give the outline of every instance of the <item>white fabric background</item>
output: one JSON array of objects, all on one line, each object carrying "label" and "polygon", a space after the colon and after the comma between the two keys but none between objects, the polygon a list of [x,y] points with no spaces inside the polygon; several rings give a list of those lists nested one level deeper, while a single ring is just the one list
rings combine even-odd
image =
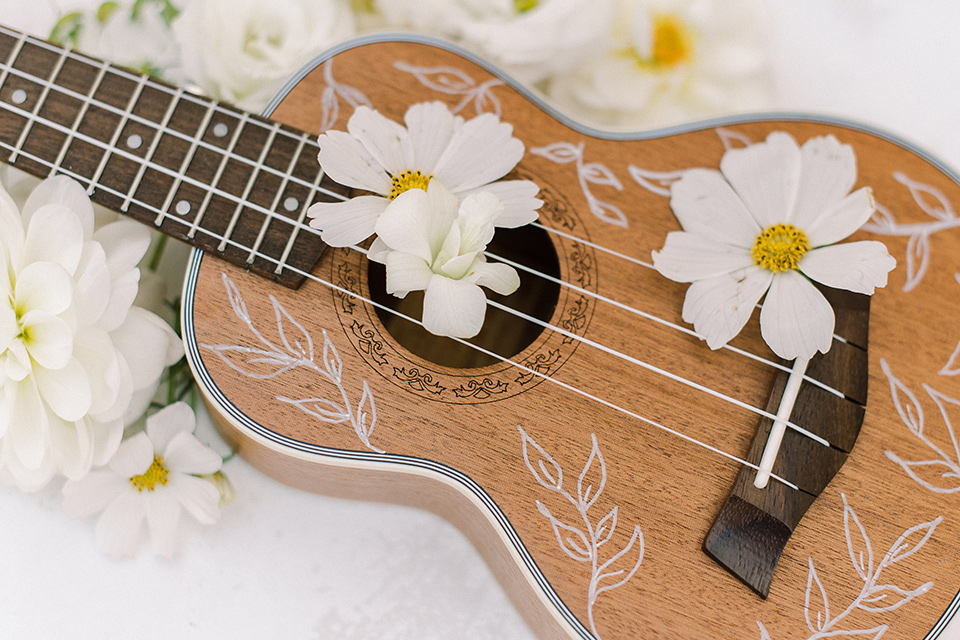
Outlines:
[{"label": "white fabric background", "polygon": [[[53,490],[30,496],[0,487],[0,638],[279,638],[417,640],[462,638],[527,640],[533,638],[482,561],[462,535],[444,521],[424,512],[391,506],[341,501],[292,490],[265,477],[237,458],[225,466],[240,496],[215,527],[187,529],[181,553],[170,562],[145,554],[134,560],[116,562],[95,551],[92,521],[71,522],[59,511],[59,494]],[[772,3],[770,32],[781,109],[835,115],[877,125],[919,144],[956,167],[960,167],[960,7],[954,0],[931,0],[921,3],[898,0],[791,0]],[[49,26],[54,4],[34,0],[0,0],[0,21],[29,31]],[[960,639],[959,621],[943,638]]]}]

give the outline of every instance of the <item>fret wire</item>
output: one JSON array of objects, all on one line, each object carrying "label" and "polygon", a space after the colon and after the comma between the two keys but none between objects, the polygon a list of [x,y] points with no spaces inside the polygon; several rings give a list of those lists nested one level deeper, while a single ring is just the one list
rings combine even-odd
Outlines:
[{"label": "fret wire", "polygon": [[[82,103],[71,129],[67,136],[66,140],[61,147],[59,154],[52,167],[48,176],[53,176],[60,167],[67,152],[78,131],[80,125],[88,110],[90,104],[89,100]],[[105,76],[109,63],[103,62],[87,96],[91,98],[100,87]]]},{"label": "fret wire", "polygon": [[162,138],[162,133],[167,127],[174,113],[179,102],[179,97],[184,91],[181,87],[174,94],[169,104],[158,129],[155,133],[150,145],[139,167],[138,172],[120,207],[121,211],[126,212],[141,181],[147,169],[150,164]]},{"label": "fret wire", "polygon": [[[225,153],[221,159],[219,166],[215,175],[210,182],[211,187],[219,184],[228,163],[229,156],[232,154],[240,137],[243,128],[249,119],[249,114],[244,112],[236,124],[234,131]],[[208,206],[212,197],[212,191],[207,191],[188,232],[187,237],[191,239],[194,237],[205,214]],[[245,199],[241,196],[241,200]]]},{"label": "fret wire", "polygon": [[314,188],[309,197],[305,199],[298,218],[298,224],[294,226],[293,231],[288,238],[284,251],[276,268],[274,273],[279,275],[286,265],[286,261],[291,252],[304,220],[313,198],[317,194],[317,189],[324,176],[324,172],[320,170],[316,179]]},{"label": "fret wire", "polygon": [[29,119],[26,125],[20,135],[13,152],[8,161],[14,163],[26,140],[38,113],[45,103],[45,101],[52,87],[52,79],[56,77],[68,57],[67,50],[63,50],[54,68],[51,73],[51,77],[45,81],[38,78],[39,83],[45,85],[40,95],[37,99],[32,112],[33,118]]},{"label": "fret wire", "polygon": [[[181,164],[179,171],[175,175],[174,182],[167,195],[164,203],[161,209],[162,213],[155,221],[155,225],[159,227],[162,222],[163,217],[169,215],[169,207],[178,190],[179,186],[186,177],[185,171],[194,158],[198,146],[199,138],[206,129],[215,112],[211,104],[208,108],[202,121],[199,126],[197,137],[193,138],[190,147]],[[204,185],[204,189],[209,188]],[[210,185],[211,190],[214,185]]]},{"label": "fret wire", "polygon": [[[228,110],[216,102],[203,100],[186,92],[181,92],[182,99],[192,104],[213,109],[220,114],[236,117],[236,112]],[[99,107],[110,114],[123,116],[123,110],[93,98],[90,105]],[[157,123],[132,113],[127,119],[152,129],[157,129]],[[187,142],[195,142],[194,137],[166,127],[161,132]],[[54,87],[60,94],[80,100],[87,100],[84,95],[63,87]],[[169,95],[176,93],[165,86],[151,81],[148,75],[145,87],[160,90]],[[200,147],[218,154],[224,153],[222,148],[201,139],[198,143]],[[37,77],[8,66],[7,70],[20,77],[32,81],[40,81]],[[134,79],[143,77],[128,73],[121,73],[117,67],[109,67],[109,72],[119,77]],[[68,51],[71,59],[93,66],[98,60],[82,57]],[[290,139],[299,140],[301,132],[291,131],[281,126],[280,133]],[[250,159],[238,154],[231,154],[231,158],[243,164],[253,167],[255,163]],[[290,175],[292,182],[309,189],[312,183]],[[265,171],[279,177],[284,177],[281,172],[267,165]],[[332,197],[338,197],[338,193],[321,187],[320,192]],[[270,125],[254,118],[249,121],[263,128],[268,128]],[[319,150],[319,145],[310,143]]]},{"label": "fret wire", "polygon": [[[223,234],[227,237],[231,237],[241,215],[245,202],[246,202],[256,180],[260,175],[259,171],[262,167],[267,155],[271,149],[279,126],[278,122],[274,124],[259,156],[255,167],[240,198],[241,202],[236,205],[227,228]],[[221,243],[217,250],[222,252],[225,248],[225,244]],[[278,199],[280,193],[279,190],[274,202]]]},{"label": "fret wire", "polygon": [[8,35],[16,35],[18,39],[7,60],[2,66],[4,70],[0,74],[0,87],[2,87],[20,52],[28,37],[26,33],[9,32]]},{"label": "fret wire", "polygon": [[[300,155],[307,141],[307,137],[305,134],[300,136],[299,142],[296,151],[291,157],[289,164],[271,205],[271,210],[276,211],[280,203],[280,199],[285,191],[289,181],[289,176],[291,176],[300,157]],[[247,264],[252,264],[254,260],[254,253],[259,250],[261,243],[265,237],[271,218],[265,218],[260,228],[258,235],[252,248],[246,260]]]},{"label": "fret wire", "polygon": [[109,143],[87,190],[87,194],[92,194],[99,185],[100,178],[109,160],[114,154],[112,150],[116,149],[116,144],[131,113],[144,88],[148,76],[144,75],[140,75],[140,80],[137,85],[128,101],[125,109]]},{"label": "fret wire", "polygon": [[[188,176],[183,176],[175,171],[151,162],[148,167],[173,178],[181,177],[183,183],[194,186],[202,190],[212,187]],[[282,220],[289,223],[291,220],[255,203],[246,203],[250,208],[270,217]],[[102,149],[106,149],[104,142],[78,132],[76,138]],[[138,163],[143,162],[143,159],[122,149],[115,149],[114,154]],[[0,107],[24,117],[29,117],[30,113],[6,103],[0,103]],[[38,119],[51,128],[63,133],[67,132],[68,128],[38,116]],[[214,193],[234,203],[240,202],[236,195],[214,188]],[[51,162],[47,159],[40,159],[21,151],[22,155],[41,161],[43,165],[49,166]],[[165,214],[157,219],[168,217],[184,225],[183,220],[173,215]],[[91,178],[63,170],[63,172],[78,176],[85,182],[89,182]],[[312,233],[318,233],[312,228],[304,224],[302,228]],[[331,192],[332,196],[339,199],[345,199],[342,195]],[[12,149],[12,145],[0,142],[0,146]],[[163,211],[152,206],[147,208],[156,212]],[[144,204],[134,199],[131,201],[142,205]],[[116,192],[122,198],[126,196],[122,193]],[[247,246],[242,249],[249,250]],[[101,185],[101,189],[106,188]],[[159,226],[160,222],[155,225]]]},{"label": "fret wire", "polygon": [[[523,371],[538,377],[637,420],[722,456],[732,461],[759,471],[759,466],[746,460],[703,442],[683,433],[602,398],[510,359],[460,338],[450,337],[454,341]],[[387,312],[395,316],[421,326],[422,322],[382,304],[334,284],[316,275],[294,267],[289,268],[296,273],[336,291]],[[792,489],[799,490],[798,486],[779,476],[771,474],[771,477]]]},{"label": "fret wire", "polygon": [[[618,301],[548,274],[542,272],[504,257],[485,251],[486,256],[533,275],[570,289],[580,294],[611,305],[623,310],[693,337],[703,340],[703,336],[695,331]],[[792,372],[791,368],[779,363],[725,343],[722,348],[760,363],[788,373]],[[841,398],[846,397],[843,393],[818,380],[805,375],[803,379]]]}]

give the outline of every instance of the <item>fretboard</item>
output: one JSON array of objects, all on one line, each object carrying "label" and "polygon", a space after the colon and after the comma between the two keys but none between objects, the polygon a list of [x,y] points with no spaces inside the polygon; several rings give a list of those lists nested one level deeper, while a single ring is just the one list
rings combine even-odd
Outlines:
[{"label": "fretboard", "polygon": [[61,173],[83,183],[94,202],[137,219],[179,239],[290,286],[300,284],[322,253],[325,245],[305,221],[307,209],[312,202],[343,200],[345,189],[324,178],[317,161],[316,137],[200,96],[139,73],[0,27],[0,154],[1,160],[40,178]]}]

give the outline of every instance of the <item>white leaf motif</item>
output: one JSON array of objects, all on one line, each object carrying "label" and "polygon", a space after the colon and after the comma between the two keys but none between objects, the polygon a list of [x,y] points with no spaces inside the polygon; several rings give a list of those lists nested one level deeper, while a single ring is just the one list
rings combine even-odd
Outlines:
[{"label": "white leaf motif", "polygon": [[557,540],[562,550],[570,557],[577,561],[586,562],[592,559],[591,546],[585,534],[577,528],[564,524],[552,515],[543,503],[537,501],[538,510],[550,520]]},{"label": "white leaf motif", "polygon": [[[597,587],[595,593],[598,595],[606,591],[620,587],[632,578],[641,565],[644,555],[645,549],[643,535],[639,525],[635,525],[633,533],[629,542],[622,550],[601,565],[598,569],[596,581]],[[624,558],[628,558],[631,551],[636,547],[636,559],[629,570],[619,569],[612,571],[606,571]],[[601,581],[617,577],[621,578],[615,582],[600,586]]]},{"label": "white leaf motif", "polygon": [[671,193],[671,185],[683,176],[684,171],[662,172],[658,172],[642,169],[634,165],[628,165],[628,171],[633,179],[639,184],[648,190],[658,195],[669,197]]},{"label": "white leaf motif", "polygon": [[752,140],[744,134],[726,129],[717,127],[716,132],[720,138],[723,145],[726,150],[748,146],[753,144]]},{"label": "white leaf motif", "polygon": [[581,171],[583,176],[589,183],[605,186],[609,186],[622,191],[623,186],[619,179],[614,175],[610,169],[603,165],[595,162],[584,164]]},{"label": "white leaf motif", "polygon": [[939,371],[939,375],[950,376],[960,375],[960,342],[958,342],[957,346],[949,358],[947,364]]},{"label": "white leaf motif", "polygon": [[878,613],[894,610],[907,603],[917,596],[927,592],[933,587],[933,582],[927,582],[916,589],[910,590],[905,590],[893,585],[887,584],[874,586],[858,607],[863,610]]},{"label": "white leaf motif", "polygon": [[[933,533],[938,524],[943,520],[943,516],[938,516],[935,520],[913,526],[899,536],[880,564],[885,567],[901,561],[908,557],[920,549],[926,543]],[[915,537],[919,535],[920,539],[914,542],[910,541],[911,537]]]},{"label": "white leaf motif", "polygon": [[575,145],[565,142],[557,142],[545,146],[530,149],[531,153],[541,156],[557,164],[564,164],[578,161],[582,158],[583,144]]},{"label": "white leaf motif", "polygon": [[[901,419],[911,432],[918,436],[923,434],[924,415],[921,407],[915,395],[893,375],[886,360],[881,358],[880,362],[882,371],[888,379],[893,402]],[[902,394],[908,403],[904,405]]]},{"label": "white leaf motif", "polygon": [[[866,582],[873,577],[874,563],[873,550],[869,539],[858,517],[847,501],[845,494],[842,494],[844,509],[844,527],[849,556],[859,576]],[[850,527],[851,521],[856,527]]]},{"label": "white leaf motif", "polygon": [[[591,451],[588,459],[578,479],[577,489],[580,506],[584,511],[588,510],[595,502],[604,488],[606,481],[606,466],[602,455],[599,449],[595,434],[593,434]],[[596,476],[598,481],[595,490],[593,484],[588,482],[591,475]],[[591,471],[596,463],[597,470]]]},{"label": "white leaf motif", "polygon": [[[296,357],[308,360],[313,360],[313,343],[309,334],[303,326],[291,316],[274,296],[270,294],[269,298],[273,306],[278,329],[279,336],[285,348]],[[292,325],[297,330],[297,334],[292,343],[288,339],[288,325]]]},{"label": "white leaf motif", "polygon": [[761,622],[757,620],[757,624],[759,628],[761,636],[760,635],[760,640],[772,640],[770,634]]},{"label": "white leaf motif", "polygon": [[324,422],[333,423],[341,423],[350,419],[350,414],[344,410],[341,406],[327,399],[319,398],[310,398],[298,400],[289,398],[282,396],[277,396],[277,400],[295,406],[310,415]]},{"label": "white leaf motif", "polygon": [[[935,493],[948,494],[960,491],[960,476],[954,463],[941,460],[915,461],[908,461],[904,460],[888,449],[885,453],[886,457],[897,464],[915,481],[927,489]],[[944,483],[932,484],[934,479],[943,479]]]},{"label": "white leaf motif", "polygon": [[[553,491],[561,491],[562,483],[562,469],[551,456],[547,453],[518,425],[522,440],[522,451],[524,460],[528,468],[539,484]],[[531,444],[538,455],[535,467],[528,451]]]},{"label": "white leaf motif", "polygon": [[224,273],[221,277],[227,291],[227,296],[236,316],[242,321],[248,324],[250,323],[250,317],[243,299],[238,289],[231,279]]},{"label": "white leaf motif", "polygon": [[342,377],[342,362],[338,352],[329,338],[325,330],[323,330],[324,343],[323,352],[323,360],[325,368],[331,379],[336,384],[340,384]]},{"label": "white leaf motif", "polygon": [[[815,569],[812,558],[808,558],[808,577],[805,596],[804,611],[806,621],[810,631],[815,633],[822,630],[825,624],[830,621],[830,615],[828,599],[823,586]],[[811,618],[811,604],[816,615],[815,620]]]},{"label": "white leaf motif", "polygon": [[602,220],[613,225],[625,228],[629,225],[626,216],[619,208],[614,205],[600,201],[596,199],[590,199],[590,209],[593,214]]},{"label": "white leaf motif", "polygon": [[956,215],[951,204],[941,191],[931,186],[913,180],[900,172],[894,172],[893,177],[909,189],[916,202],[923,211],[935,219],[944,221],[955,219]]},{"label": "white leaf motif", "polygon": [[902,291],[910,291],[916,287],[922,280],[928,270],[930,250],[929,243],[929,235],[922,231],[910,237],[906,251],[906,259],[907,277]]}]

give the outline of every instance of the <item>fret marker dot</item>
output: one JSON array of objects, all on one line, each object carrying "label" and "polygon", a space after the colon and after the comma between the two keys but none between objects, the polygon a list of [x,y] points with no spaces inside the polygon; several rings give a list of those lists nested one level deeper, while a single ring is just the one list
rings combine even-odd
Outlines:
[{"label": "fret marker dot", "polygon": [[291,196],[286,198],[283,203],[284,209],[289,212],[295,211],[299,207],[299,202],[297,198]]},{"label": "fret marker dot", "polygon": [[17,89],[12,92],[11,99],[12,103],[19,105],[24,103],[27,98],[27,94],[25,90],[21,89]]},{"label": "fret marker dot", "polygon": [[221,122],[216,124],[212,129],[213,135],[219,138],[225,137],[229,133],[229,128],[227,124]]},{"label": "fret marker dot", "polygon": [[127,138],[126,143],[129,148],[134,150],[140,148],[143,142],[142,137],[137,134],[132,134]]},{"label": "fret marker dot", "polygon": [[182,216],[187,214],[191,211],[191,206],[189,202],[185,200],[181,200],[177,202],[175,209],[176,213]]}]

